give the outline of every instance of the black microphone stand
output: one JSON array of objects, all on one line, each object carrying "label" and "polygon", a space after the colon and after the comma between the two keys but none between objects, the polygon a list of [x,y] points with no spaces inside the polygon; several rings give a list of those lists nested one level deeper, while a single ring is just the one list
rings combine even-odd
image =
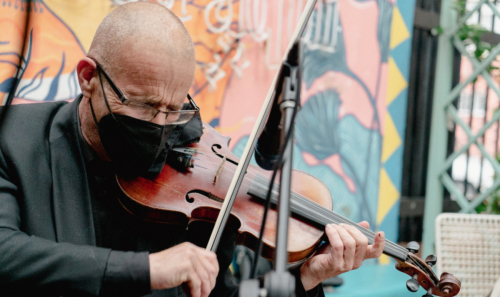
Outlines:
[{"label": "black microphone stand", "polygon": [[288,258],[287,246],[288,244],[288,229],[290,213],[291,174],[292,170],[293,150],[293,123],[300,99],[300,38],[294,44],[289,53],[287,58],[282,67],[283,72],[276,86],[282,86],[281,90],[281,94],[276,94],[278,97],[277,103],[281,112],[281,137],[280,150],[283,154],[282,161],[279,165],[280,175],[279,197],[277,207],[278,211],[276,243],[274,267],[274,271],[267,273],[264,277],[263,287],[258,280],[246,280],[241,283],[239,292],[239,296],[244,297],[291,297],[295,296],[295,277],[287,270]]}]

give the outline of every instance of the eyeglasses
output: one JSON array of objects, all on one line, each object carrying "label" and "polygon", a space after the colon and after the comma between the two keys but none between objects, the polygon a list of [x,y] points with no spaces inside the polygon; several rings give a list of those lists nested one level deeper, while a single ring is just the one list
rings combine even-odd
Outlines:
[{"label": "eyeglasses", "polygon": [[103,80],[102,82],[101,73],[102,73],[106,79],[116,95],[124,105],[130,107],[129,111],[130,111],[129,115],[135,118],[142,120],[149,121],[161,114],[165,114],[165,123],[168,125],[177,125],[186,123],[199,113],[199,108],[189,94],[186,94],[192,109],[175,111],[162,111],[147,104],[128,99],[126,99],[124,95],[101,66],[95,59],[90,58],[95,61],[97,66],[98,74],[102,89],[108,109],[110,109],[109,104],[104,93]]}]

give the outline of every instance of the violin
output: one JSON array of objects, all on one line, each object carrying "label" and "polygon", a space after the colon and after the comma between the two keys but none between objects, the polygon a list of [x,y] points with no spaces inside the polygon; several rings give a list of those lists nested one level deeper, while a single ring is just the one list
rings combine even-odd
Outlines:
[{"label": "violin", "polygon": [[[186,226],[193,221],[199,220],[215,222],[239,161],[238,157],[229,150],[229,138],[221,135],[207,124],[203,123],[204,132],[199,143],[173,148],[161,173],[154,180],[142,177],[132,178],[117,177],[118,184],[124,194],[120,202],[127,211],[144,220]],[[295,169],[292,174],[291,215],[289,223],[288,250],[288,262],[297,263],[304,261],[314,253],[325,238],[324,227],[331,223],[337,224],[344,223],[355,227],[367,237],[371,245],[374,241],[375,233],[332,211],[333,205],[329,190],[319,179]],[[238,235],[237,243],[254,249],[259,235],[264,210],[263,206],[270,183],[270,172],[251,164],[247,170],[241,187],[231,210],[231,214],[226,227],[237,231]],[[447,297],[457,295],[460,290],[461,283],[453,274],[444,272],[439,279],[431,269],[436,262],[436,257],[431,255],[424,261],[415,255],[418,246],[405,248],[386,239],[383,253],[397,260],[396,269],[413,277],[407,283],[408,290],[417,291],[420,284],[430,294]],[[264,234],[262,256],[269,259],[273,258],[275,247],[277,213],[275,209],[270,209],[268,215]],[[276,205],[279,185],[274,184],[271,200]]]}]

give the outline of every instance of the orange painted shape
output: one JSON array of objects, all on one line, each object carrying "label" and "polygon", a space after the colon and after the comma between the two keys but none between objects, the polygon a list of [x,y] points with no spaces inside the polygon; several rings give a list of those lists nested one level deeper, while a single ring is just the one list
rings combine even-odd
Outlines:
[{"label": "orange painted shape", "polygon": [[44,12],[31,12],[30,19],[29,30],[33,32],[33,39],[31,59],[23,78],[28,79],[33,78],[42,68],[49,67],[45,73],[45,77],[55,77],[59,71],[62,62],[63,52],[65,56],[65,65],[61,74],[69,74],[74,70],[78,62],[85,54],[78,41],[69,28],[58,18],[41,2],[41,6]]},{"label": "orange painted shape", "polygon": [[[23,47],[25,30],[27,21],[26,22],[27,15],[26,11],[22,11],[18,8],[17,10],[12,3],[11,7],[8,4],[0,6],[0,43],[0,53],[14,53],[12,54],[5,54],[1,56],[1,60],[5,61],[4,63],[0,63],[0,83],[10,78],[14,77],[17,69],[15,65],[19,65],[20,63],[19,54],[20,56]],[[5,95],[6,94],[0,91],[0,106]]]}]

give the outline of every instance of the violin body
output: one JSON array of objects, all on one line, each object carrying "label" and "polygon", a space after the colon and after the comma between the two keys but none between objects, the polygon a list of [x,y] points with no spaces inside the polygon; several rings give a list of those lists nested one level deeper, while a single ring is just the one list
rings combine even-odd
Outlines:
[{"label": "violin body", "polygon": [[[161,223],[178,224],[188,226],[191,221],[200,220],[215,222],[236,169],[239,158],[230,151],[228,146],[230,138],[222,136],[207,124],[203,123],[204,133],[199,143],[189,145],[193,152],[191,166],[180,170],[167,163],[160,174],[152,180],[141,177],[130,179],[118,177],[118,183],[126,198],[120,200],[125,209],[144,220]],[[259,236],[264,209],[263,205],[266,192],[269,184],[264,182],[270,178],[271,172],[264,170],[257,166],[250,164],[232,209],[227,227],[238,231],[238,243],[254,250]],[[324,227],[299,217],[293,215],[289,222],[288,251],[290,263],[302,261],[314,253],[324,234]],[[301,171],[294,170],[292,176],[292,192],[305,197],[329,210],[333,208],[331,195],[326,185],[314,177]],[[269,210],[263,240],[263,258],[274,259],[275,241],[277,227],[277,212],[274,207]],[[253,191],[254,195],[248,193]]]}]

